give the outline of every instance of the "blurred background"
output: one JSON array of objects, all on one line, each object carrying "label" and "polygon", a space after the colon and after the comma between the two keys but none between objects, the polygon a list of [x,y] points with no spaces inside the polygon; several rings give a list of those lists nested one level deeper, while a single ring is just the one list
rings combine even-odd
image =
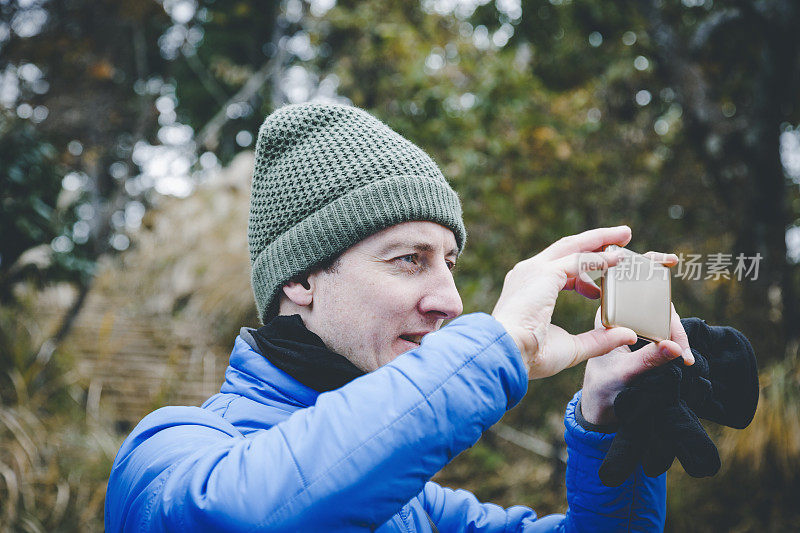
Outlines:
[{"label": "blurred background", "polygon": [[[430,153],[462,198],[470,240],[455,275],[468,311],[491,311],[507,270],[562,236],[602,225],[630,224],[633,250],[683,253],[672,283],[677,312],[743,330],[756,349],[761,372],[761,400],[755,421],[743,432],[707,425],[724,462],[716,478],[691,479],[676,462],[669,474],[667,531],[787,531],[800,522],[800,309],[800,5],[794,0],[420,0],[284,0],[0,0],[0,531],[101,531],[107,474],[121,441],[144,414],[166,404],[198,404],[218,389],[238,327],[258,325],[250,289],[246,229],[254,140],[263,117],[281,105],[319,99],[362,106]],[[436,476],[439,483],[471,489],[484,501],[532,506],[541,514],[565,511],[562,410],[582,381],[582,367],[531,385],[528,395],[502,422]],[[553,320],[573,333],[591,328],[597,303],[564,293]]]}]

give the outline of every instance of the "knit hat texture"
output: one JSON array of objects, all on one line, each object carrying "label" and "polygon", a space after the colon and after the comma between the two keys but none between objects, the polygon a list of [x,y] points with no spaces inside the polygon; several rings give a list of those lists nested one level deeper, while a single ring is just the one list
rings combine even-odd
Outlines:
[{"label": "knit hat texture", "polygon": [[282,286],[293,277],[326,263],[366,237],[390,226],[407,221],[433,221],[453,230],[460,253],[467,238],[459,199],[431,158],[419,148],[365,111],[355,107],[331,104],[307,103],[284,106],[268,116],[259,130],[252,186],[248,233],[248,242],[252,267],[252,283],[259,316],[264,324],[278,313],[278,293]]}]

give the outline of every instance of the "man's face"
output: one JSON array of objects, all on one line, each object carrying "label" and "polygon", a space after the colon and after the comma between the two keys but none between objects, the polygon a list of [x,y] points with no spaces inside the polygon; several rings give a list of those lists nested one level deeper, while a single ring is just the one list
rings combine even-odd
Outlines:
[{"label": "man's face", "polygon": [[391,361],[400,354],[417,346],[422,335],[438,329],[444,320],[451,319],[461,314],[463,307],[451,273],[457,258],[457,246],[453,231],[433,222],[415,221],[398,224],[370,236],[345,251],[340,257],[338,267],[332,272],[319,271],[309,275],[309,284],[313,291],[313,300],[303,317],[306,326],[320,337],[330,349],[346,357],[362,370],[369,372]]}]

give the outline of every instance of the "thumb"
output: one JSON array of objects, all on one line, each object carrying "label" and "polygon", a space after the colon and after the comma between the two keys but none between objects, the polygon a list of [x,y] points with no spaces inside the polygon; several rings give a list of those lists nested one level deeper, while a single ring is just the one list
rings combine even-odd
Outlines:
[{"label": "thumb", "polygon": [[578,350],[578,359],[576,363],[581,362],[590,358],[606,354],[622,346],[635,343],[638,337],[634,331],[628,328],[622,327],[608,328],[610,329],[599,328],[576,335],[575,338]]},{"label": "thumb", "polygon": [[632,377],[665,364],[674,359],[682,355],[682,350],[679,344],[671,340],[664,340],[656,344],[652,343],[648,344],[640,349],[631,352],[631,357],[627,359],[629,365],[626,374]]}]

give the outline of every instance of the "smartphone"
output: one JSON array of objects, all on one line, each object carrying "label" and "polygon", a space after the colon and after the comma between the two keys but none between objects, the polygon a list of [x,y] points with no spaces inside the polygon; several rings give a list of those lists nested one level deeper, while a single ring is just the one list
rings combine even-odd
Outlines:
[{"label": "smartphone", "polygon": [[607,327],[615,327],[620,326],[630,328],[641,338],[655,342],[669,339],[671,328],[671,278],[669,268],[642,255],[615,245],[605,247],[605,251],[622,250],[626,253],[617,265],[608,268],[599,279],[599,285],[601,289],[601,310],[602,324]]}]

